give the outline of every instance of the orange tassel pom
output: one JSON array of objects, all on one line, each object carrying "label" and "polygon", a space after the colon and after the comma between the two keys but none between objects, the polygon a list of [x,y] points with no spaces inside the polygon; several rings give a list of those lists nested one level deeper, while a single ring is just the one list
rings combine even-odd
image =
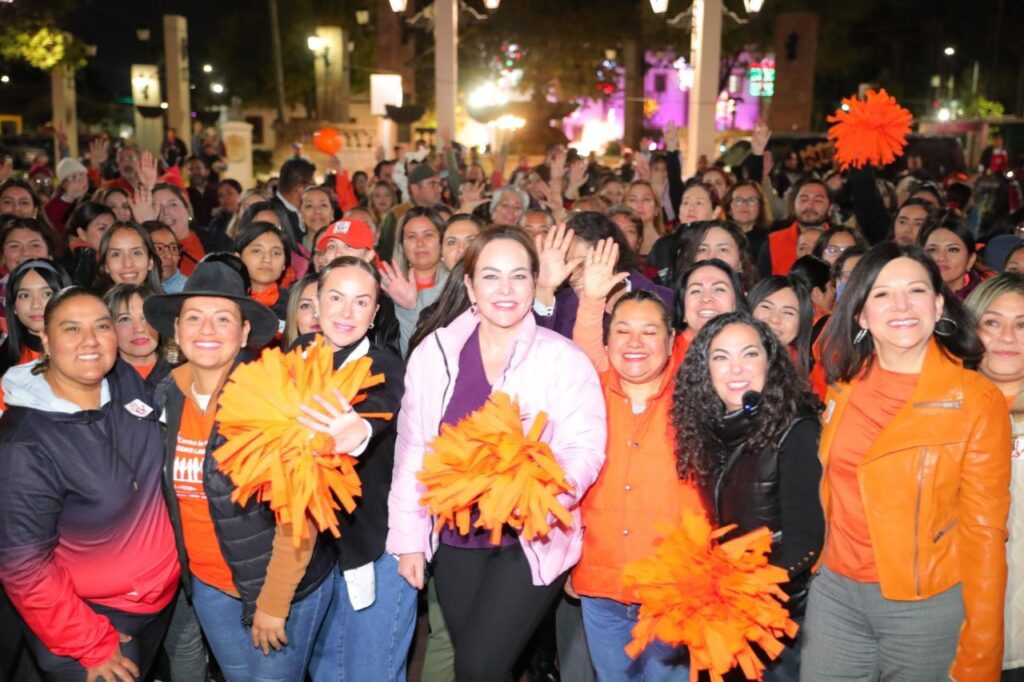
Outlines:
[{"label": "orange tassel pom", "polygon": [[524,436],[518,404],[505,394],[498,392],[491,395],[487,403],[455,426],[443,425],[440,433],[430,444],[418,477],[426,490],[420,501],[437,517],[436,531],[447,525],[464,535],[470,532],[471,515],[475,507],[480,513],[474,526],[490,530],[492,544],[499,544],[503,526],[507,524],[518,530],[528,540],[547,536],[551,529],[549,514],[566,528],[572,525],[572,515],[555,497],[572,489],[547,443],[538,440],[546,423],[546,414],[539,413],[528,433]]},{"label": "orange tassel pom", "polygon": [[[232,500],[243,506],[254,494],[259,500],[268,502],[279,523],[291,525],[296,548],[309,534],[306,518],[311,518],[319,531],[330,530],[335,537],[340,537],[336,512],[342,508],[349,512],[355,509],[355,497],[361,495],[361,483],[355,468],[357,460],[345,453],[335,453],[333,440],[298,423],[299,406],[303,404],[318,410],[324,409],[312,399],[319,395],[340,410],[334,391],[340,392],[351,406],[365,399],[363,391],[384,382],[384,375],[371,375],[372,359],[364,357],[335,370],[333,366],[333,352],[319,339],[306,350],[298,349],[286,354],[275,348],[264,351],[258,360],[236,368],[220,396],[217,416],[218,428],[227,441],[213,453],[219,467],[235,484]],[[364,417],[390,419],[392,414],[360,414]]]},{"label": "orange tassel pom", "polygon": [[873,90],[866,91],[865,99],[845,98],[843,104],[847,110],[841,108],[833,115],[828,117],[828,122],[833,123],[828,132],[828,136],[834,142],[836,149],[835,157],[843,170],[851,166],[858,168],[867,165],[883,166],[891,163],[903,153],[907,135],[911,132],[912,114],[897,103],[895,99],[883,89],[877,92]]},{"label": "orange tassel pom", "polygon": [[768,564],[772,532],[763,528],[726,542],[717,540],[736,526],[714,530],[704,515],[686,511],[680,527],[660,526],[665,535],[652,556],[627,564],[623,571],[624,584],[634,589],[640,607],[638,621],[632,630],[633,640],[625,650],[634,659],[655,639],[675,647],[687,647],[690,655],[690,681],[697,682],[699,671],[708,670],[712,682],[721,682],[725,673],[738,666],[749,680],[762,680],[764,665],[750,644],[755,644],[771,658],[776,658],[784,648],[779,637],[796,635],[798,627],[782,604],[788,597],[778,586],[789,579],[786,570]]}]

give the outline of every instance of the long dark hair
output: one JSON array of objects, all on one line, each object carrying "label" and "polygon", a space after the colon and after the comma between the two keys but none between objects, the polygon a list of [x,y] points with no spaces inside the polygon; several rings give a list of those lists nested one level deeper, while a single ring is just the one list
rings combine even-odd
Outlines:
[{"label": "long dark hair", "polygon": [[924,268],[933,291],[941,295],[944,303],[942,317],[950,321],[953,331],[948,334],[934,334],[934,339],[948,356],[958,359],[969,369],[976,368],[985,351],[976,334],[975,323],[961,301],[945,286],[937,266],[920,246],[900,246],[892,242],[883,242],[869,249],[855,267],[823,335],[822,356],[828,383],[839,381],[848,382],[862,373],[874,356],[874,343],[869,333],[858,344],[854,341],[861,328],[857,321],[873,286],[883,268],[897,258],[908,258],[917,262]]},{"label": "long dark hair", "polygon": [[425,308],[408,343],[408,350],[407,357],[410,357],[415,348],[434,331],[448,325],[469,308],[471,304],[465,284],[464,271],[464,262],[461,258],[453,267],[436,302]]},{"label": "long dark hair", "polygon": [[126,231],[133,232],[139,236],[152,262],[145,279],[145,283],[154,293],[162,293],[161,260],[149,231],[137,223],[133,222],[117,222],[104,232],[100,242],[98,255],[99,265],[92,289],[101,295],[115,284],[110,276],[107,268],[106,261],[112,239],[117,232]]},{"label": "long dark hair", "polygon": [[55,295],[61,290],[71,285],[71,279],[63,267],[50,259],[30,259],[20,264],[10,275],[5,294],[5,311],[8,333],[5,344],[6,356],[3,360],[11,367],[19,362],[23,349],[26,345],[35,344],[32,334],[16,315],[15,305],[17,296],[24,278],[30,272],[36,272],[47,284]]},{"label": "long dark hair", "polygon": [[793,276],[774,275],[761,280],[750,292],[747,299],[752,315],[760,303],[768,297],[787,288],[792,289],[798,301],[798,329],[797,336],[790,345],[796,355],[795,364],[799,372],[805,376],[809,375],[812,363],[811,352],[811,345],[814,322],[814,309],[808,289],[801,280]]},{"label": "long dark hair", "polygon": [[703,261],[696,262],[685,271],[679,279],[674,289],[675,305],[674,327],[678,330],[686,329],[685,314],[685,293],[690,278],[696,271],[704,267],[714,267],[727,274],[733,289],[736,302],[736,309],[746,312],[748,308],[742,284],[738,275],[729,265],[717,258],[713,258]]},{"label": "long dark hair", "polygon": [[769,327],[745,312],[737,311],[721,315],[709,321],[695,337],[679,370],[673,394],[672,422],[676,432],[677,469],[680,477],[706,481],[720,466],[720,455],[725,447],[714,433],[714,425],[726,412],[725,405],[715,390],[710,374],[709,350],[713,341],[725,327],[734,324],[748,325],[756,331],[767,354],[767,366],[762,392],[763,397],[755,428],[741,447],[744,453],[753,453],[776,447],[779,440],[797,416],[803,412],[820,409],[820,403],[809,387],[806,377],[799,375],[789,357],[788,350],[782,347]]}]

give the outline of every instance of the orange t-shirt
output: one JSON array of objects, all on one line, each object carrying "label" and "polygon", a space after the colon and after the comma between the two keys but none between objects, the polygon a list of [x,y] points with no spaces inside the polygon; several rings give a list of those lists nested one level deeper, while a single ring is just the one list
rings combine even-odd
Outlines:
[{"label": "orange t-shirt", "polygon": [[155,368],[156,362],[144,365],[133,365],[134,368],[144,380],[148,379],[148,378],[154,368]]},{"label": "orange t-shirt", "polygon": [[185,398],[175,451],[173,482],[180,509],[183,535],[191,573],[206,584],[231,594],[237,593],[230,570],[221,552],[215,531],[203,483],[203,463],[210,433],[213,427],[215,410],[209,410],[204,414],[191,398]]},{"label": "orange t-shirt", "polygon": [[831,511],[824,555],[825,565],[834,572],[860,582],[880,582],[873,549],[856,470],[873,443],[896,414],[911,397],[919,378],[919,374],[902,374],[884,370],[876,365],[855,386],[835,435],[826,472],[831,493]]}]

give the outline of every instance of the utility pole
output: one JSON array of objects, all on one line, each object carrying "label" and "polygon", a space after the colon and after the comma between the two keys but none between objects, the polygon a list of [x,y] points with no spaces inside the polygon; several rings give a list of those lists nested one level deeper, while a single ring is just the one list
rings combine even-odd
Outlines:
[{"label": "utility pole", "polygon": [[272,53],[275,83],[277,110],[277,122],[285,123],[285,102],[282,57],[277,2],[276,0],[268,0],[271,31]]}]

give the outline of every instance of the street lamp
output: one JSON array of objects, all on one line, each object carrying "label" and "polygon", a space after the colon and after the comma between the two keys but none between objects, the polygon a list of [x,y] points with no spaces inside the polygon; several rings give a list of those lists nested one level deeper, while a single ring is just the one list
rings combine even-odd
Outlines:
[{"label": "street lamp", "polygon": [[407,2],[406,0],[389,0],[389,3],[393,12],[400,13],[404,12],[406,10]]},{"label": "street lamp", "polygon": [[0,83],[6,84],[10,83],[11,78],[7,75],[5,74],[1,76],[0,77]]},{"label": "street lamp", "polygon": [[947,46],[943,51],[946,56],[954,56],[956,52],[955,48],[951,46]]},{"label": "street lamp", "polygon": [[753,14],[759,12],[763,6],[764,0],[744,0],[744,5],[746,10],[748,14]]},{"label": "street lamp", "polygon": [[223,94],[225,90],[224,85],[218,82],[215,82],[210,84],[210,89],[212,93],[218,95]]},{"label": "street lamp", "polygon": [[362,9],[360,10],[356,10],[355,15],[357,25],[361,26],[365,26],[369,24],[370,14],[368,10]]},{"label": "street lamp", "polygon": [[655,14],[663,14],[667,12],[668,6],[668,0],[650,0],[650,2],[652,9]]},{"label": "street lamp", "polygon": [[311,35],[307,37],[307,48],[317,57],[322,57],[325,69],[330,66],[329,57],[329,42],[320,36],[316,35]]},{"label": "street lamp", "polygon": [[202,71],[207,74],[212,73],[213,69],[212,65],[208,64],[204,64],[202,68]]},{"label": "street lamp", "polygon": [[500,4],[500,0],[484,0],[484,4],[486,9],[492,11],[497,10]]}]

